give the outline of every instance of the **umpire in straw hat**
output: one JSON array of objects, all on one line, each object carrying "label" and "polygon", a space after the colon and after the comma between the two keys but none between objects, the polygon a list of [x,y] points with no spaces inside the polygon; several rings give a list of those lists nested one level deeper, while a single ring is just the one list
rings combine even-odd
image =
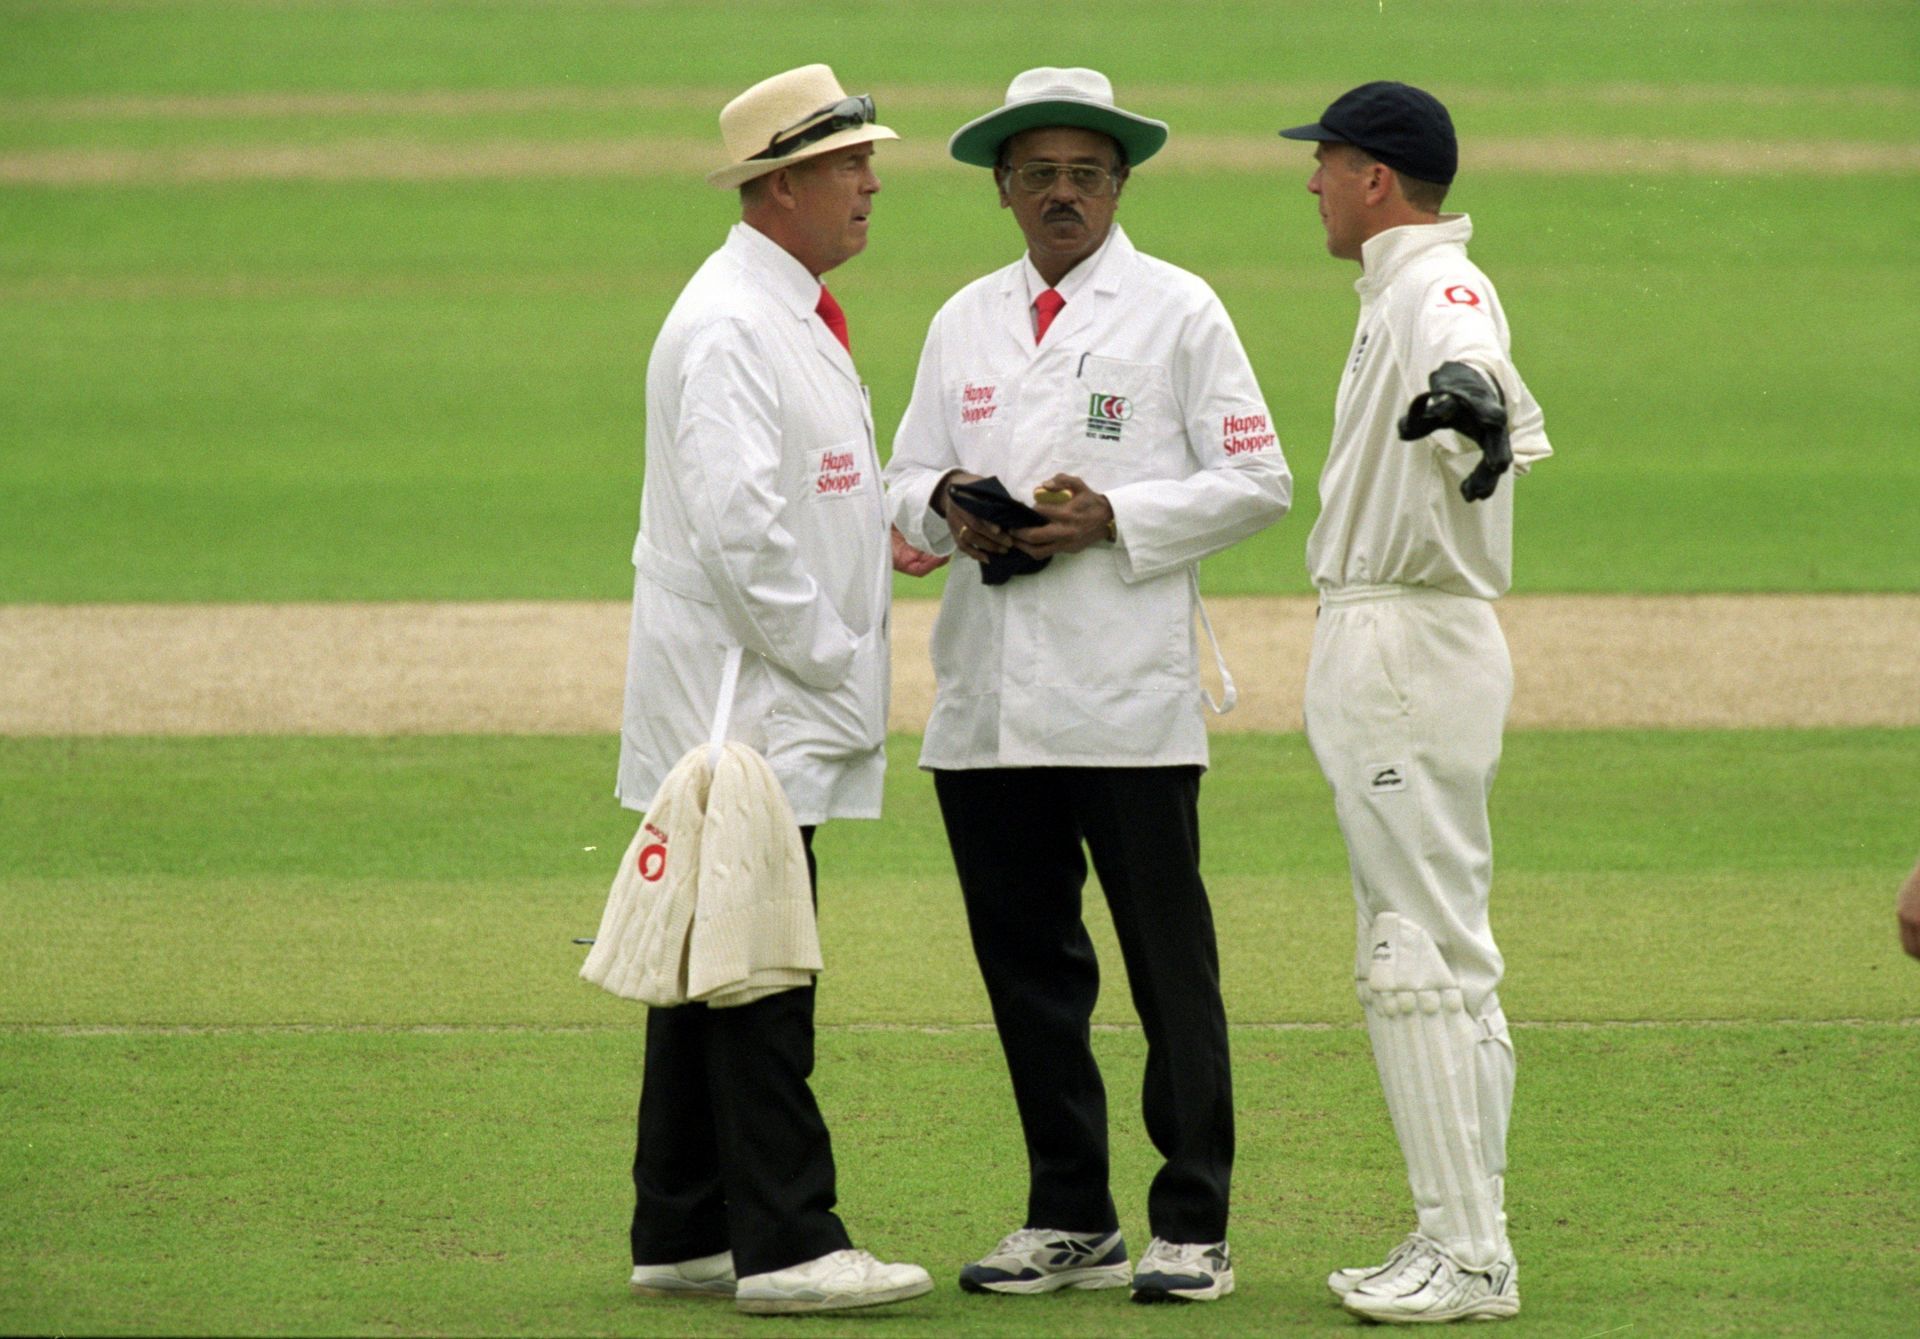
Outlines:
[{"label": "umpire in straw hat", "polygon": [[[1035,68],[1014,78],[1003,105],[960,128],[949,145],[955,159],[986,170],[1024,237],[1024,256],[964,288],[934,317],[887,474],[893,519],[912,545],[968,559],[947,583],[931,649],[938,688],[919,763],[932,773],[1024,1134],[1031,1179],[1023,1224],[960,1274],[967,1290],[1021,1294],[1131,1285],[1135,1301],[1212,1301],[1234,1288],[1226,1227],[1234,1132],[1227,1037],[1210,903],[1199,870],[1198,789],[1208,757],[1196,636],[1197,563],[1281,518],[1292,480],[1255,377],[1225,309],[1202,279],[1139,252],[1115,219],[1131,173],[1165,144],[1166,124],[1117,107],[1108,78],[1094,70]],[[1147,1131],[1163,1160],[1147,1199],[1152,1240],[1133,1266],[1110,1193],[1105,1089],[1087,1037],[1100,971],[1080,910],[1089,854],[1106,897],[1149,1050],[1142,1094]]]},{"label": "umpire in straw hat", "polygon": [[[742,217],[686,286],[665,320],[648,362],[646,450],[617,795],[625,808],[648,811],[674,762],[706,739],[719,707],[730,704],[729,734],[766,756],[797,817],[817,897],[814,829],[831,819],[880,816],[888,681],[889,540],[871,417],[852,355],[849,322],[820,277],[865,249],[875,195],[874,144],[898,137],[877,122],[871,97],[847,94],[825,64],[776,74],[732,100],[719,116],[727,161],[707,176],[712,186],[738,190]],[[927,1272],[855,1251],[836,1212],[835,1168],[828,1132],[808,1084],[814,1057],[813,984],[729,1008],[693,1004],[650,1009],[633,1178],[632,1288],[645,1294],[734,1296],[741,1311],[823,1311],[903,1300],[931,1289]],[[733,648],[745,651],[732,704],[718,703],[724,664]],[[656,880],[684,853],[669,850],[639,872]]]}]

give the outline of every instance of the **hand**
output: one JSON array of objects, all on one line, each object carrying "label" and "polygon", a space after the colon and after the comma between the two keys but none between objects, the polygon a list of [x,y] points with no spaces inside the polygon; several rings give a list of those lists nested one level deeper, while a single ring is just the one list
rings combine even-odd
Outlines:
[{"label": "hand", "polygon": [[1057,473],[1041,484],[1040,489],[1069,493],[1068,501],[1056,504],[1033,502],[1034,509],[1050,519],[1048,525],[1014,531],[1015,546],[1032,557],[1041,558],[1066,553],[1076,553],[1107,539],[1114,512],[1104,495],[1092,491],[1084,481],[1072,475]]},{"label": "hand", "polygon": [[1499,476],[1511,468],[1513,461],[1508,435],[1503,427],[1497,434],[1497,439],[1483,444],[1482,460],[1460,485],[1462,495],[1469,503],[1489,498],[1497,490]]},{"label": "hand", "polygon": [[1900,941],[1905,952],[1920,960],[1920,865],[1917,865],[1899,894],[1896,910],[1899,923]]},{"label": "hand", "polygon": [[1012,540],[1006,531],[969,513],[948,496],[948,488],[954,484],[975,482],[984,476],[956,470],[945,475],[936,488],[933,499],[934,507],[946,520],[959,552],[963,555],[983,564],[1012,547]]},{"label": "hand", "polygon": [[896,526],[890,529],[893,571],[913,577],[923,577],[947,563],[950,559],[917,549],[908,542]]},{"label": "hand", "polygon": [[1429,374],[1429,390],[1415,397],[1397,427],[1401,440],[1416,440],[1448,427],[1476,442],[1482,450],[1482,460],[1460,486],[1461,495],[1470,503],[1493,496],[1500,476],[1513,465],[1506,409],[1498,388],[1477,370],[1465,364],[1448,361]]}]

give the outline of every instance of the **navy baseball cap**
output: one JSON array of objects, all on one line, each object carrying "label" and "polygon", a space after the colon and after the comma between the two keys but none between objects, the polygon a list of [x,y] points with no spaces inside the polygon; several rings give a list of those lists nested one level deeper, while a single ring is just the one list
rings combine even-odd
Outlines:
[{"label": "navy baseball cap", "polygon": [[1449,186],[1457,173],[1457,143],[1451,119],[1443,103],[1426,91],[1399,82],[1377,81],[1353,89],[1335,100],[1316,123],[1281,130],[1278,134],[1289,139],[1350,144],[1400,172],[1416,179]]}]

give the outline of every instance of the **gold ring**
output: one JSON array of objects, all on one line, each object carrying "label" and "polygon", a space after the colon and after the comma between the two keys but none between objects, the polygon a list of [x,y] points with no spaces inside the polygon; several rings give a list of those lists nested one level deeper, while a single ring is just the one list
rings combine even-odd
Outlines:
[{"label": "gold ring", "polygon": [[970,534],[970,527],[963,524],[958,537],[960,541],[964,542]]}]

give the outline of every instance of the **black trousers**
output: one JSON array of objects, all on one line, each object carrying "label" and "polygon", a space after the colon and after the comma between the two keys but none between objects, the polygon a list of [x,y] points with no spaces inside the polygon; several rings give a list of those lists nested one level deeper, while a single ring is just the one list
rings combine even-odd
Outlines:
[{"label": "black trousers", "polygon": [[[738,1276],[774,1271],[850,1246],[849,1238],[836,1213],[835,1170],[829,1134],[808,1082],[814,1063],[814,987],[782,991],[743,1006],[714,1009],[702,1004],[650,1009],[633,1176],[636,1194],[630,1239],[634,1264],[672,1263],[732,1250]],[[818,888],[811,827],[801,828],[811,878]]]},{"label": "black trousers", "polygon": [[1142,1094],[1145,1128],[1164,1161],[1149,1190],[1149,1215],[1152,1234],[1176,1243],[1225,1240],[1234,1138],[1229,1052],[1211,910],[1199,872],[1198,767],[1001,769],[935,772],[936,789],[963,893],[972,939],[1012,1081],[1029,1159],[1030,1187],[1026,1226],[1092,1233],[1114,1230],[1119,1224],[1110,1191],[1105,1089],[1090,1047],[1090,1018],[1099,990],[1099,967],[1080,912],[1086,873],[1083,839],[1107,898],[1148,1051]]}]

